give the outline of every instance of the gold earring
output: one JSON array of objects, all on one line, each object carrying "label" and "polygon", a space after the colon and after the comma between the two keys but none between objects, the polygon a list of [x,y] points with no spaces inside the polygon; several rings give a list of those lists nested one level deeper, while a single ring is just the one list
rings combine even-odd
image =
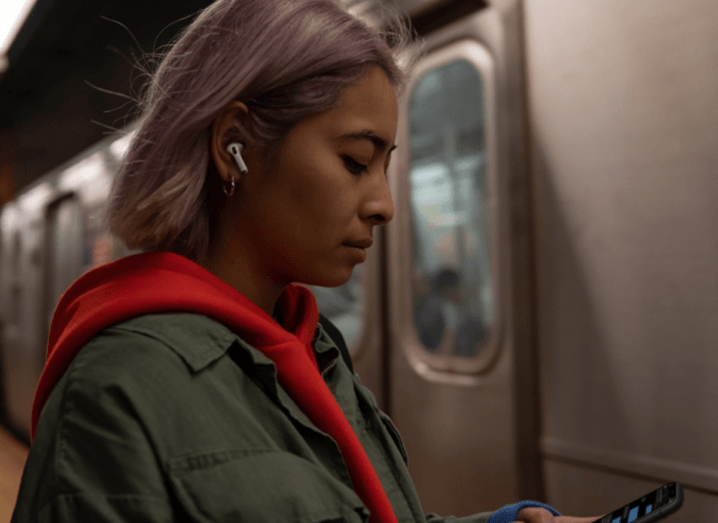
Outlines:
[{"label": "gold earring", "polygon": [[228,191],[224,183],[222,184],[222,188],[225,194],[229,197],[230,197],[234,194],[235,190],[235,184],[234,177],[231,177],[231,189]]}]

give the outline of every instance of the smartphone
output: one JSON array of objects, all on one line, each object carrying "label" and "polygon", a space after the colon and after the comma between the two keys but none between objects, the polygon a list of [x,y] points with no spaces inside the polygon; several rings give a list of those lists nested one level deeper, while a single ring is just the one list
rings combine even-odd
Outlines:
[{"label": "smartphone", "polygon": [[616,510],[594,521],[593,523],[651,523],[667,517],[679,509],[683,503],[683,489],[681,484],[677,482],[671,482]]}]

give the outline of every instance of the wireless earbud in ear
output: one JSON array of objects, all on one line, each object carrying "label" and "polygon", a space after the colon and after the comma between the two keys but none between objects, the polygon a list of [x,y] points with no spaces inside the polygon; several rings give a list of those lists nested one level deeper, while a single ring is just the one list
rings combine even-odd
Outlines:
[{"label": "wireless earbud in ear", "polygon": [[244,174],[248,172],[248,169],[245,163],[241,154],[244,147],[244,145],[240,143],[232,143],[227,146],[226,150],[234,159],[238,166],[241,173]]}]

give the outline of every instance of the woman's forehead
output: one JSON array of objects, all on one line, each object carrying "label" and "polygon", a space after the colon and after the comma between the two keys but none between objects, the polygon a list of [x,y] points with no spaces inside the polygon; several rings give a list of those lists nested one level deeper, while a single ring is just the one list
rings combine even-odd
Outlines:
[{"label": "woman's forehead", "polygon": [[379,149],[384,149],[393,146],[393,141],[396,134],[398,115],[398,105],[395,92],[386,75],[380,69],[376,68],[369,73],[359,82],[345,91],[340,105],[320,115],[321,122],[317,122],[318,125],[328,125],[327,129],[336,139],[347,140],[366,140]]}]

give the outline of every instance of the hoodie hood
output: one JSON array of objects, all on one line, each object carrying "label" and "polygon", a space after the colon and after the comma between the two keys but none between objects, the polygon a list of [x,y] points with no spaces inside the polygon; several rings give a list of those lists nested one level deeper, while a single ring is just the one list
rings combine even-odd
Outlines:
[{"label": "hoodie hood", "polygon": [[199,265],[182,256],[167,252],[152,252],[126,257],[89,271],[73,283],[60,299],[53,316],[49,336],[46,363],[36,392],[32,415],[31,434],[33,438],[40,413],[49,395],[81,347],[100,331],[112,325],[140,315],[165,312],[198,312],[216,319],[234,331],[251,345],[258,348],[300,342],[306,355],[316,365],[311,344],[317,325],[319,315],[314,297],[307,288],[296,285],[288,285],[278,301],[284,329],[263,310],[229,285]]}]

